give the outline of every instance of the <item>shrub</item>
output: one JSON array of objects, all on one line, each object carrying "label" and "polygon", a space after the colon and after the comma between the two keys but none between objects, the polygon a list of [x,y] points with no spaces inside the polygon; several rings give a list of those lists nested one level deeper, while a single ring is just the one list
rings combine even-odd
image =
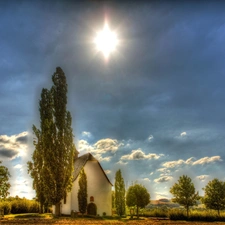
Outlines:
[{"label": "shrub", "polygon": [[174,220],[187,220],[186,212],[183,210],[177,209],[173,209],[169,211],[169,219]]},{"label": "shrub", "polygon": [[4,215],[6,215],[10,214],[11,210],[11,206],[9,202],[5,201],[3,202],[1,202],[0,205],[0,209],[3,209],[4,211]]},{"label": "shrub", "polygon": [[144,211],[143,214],[143,216],[152,217],[168,217],[168,209],[164,208],[152,208],[154,209],[149,209]]},{"label": "shrub", "polygon": [[21,199],[17,199],[19,200],[13,200],[11,203],[11,212],[12,214],[29,213],[38,213],[39,211],[39,206],[37,202],[33,200]]}]

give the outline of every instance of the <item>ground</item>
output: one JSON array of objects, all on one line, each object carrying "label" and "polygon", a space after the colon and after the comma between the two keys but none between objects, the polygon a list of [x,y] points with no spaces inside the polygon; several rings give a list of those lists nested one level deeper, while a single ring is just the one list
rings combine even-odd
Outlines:
[{"label": "ground", "polygon": [[[205,222],[195,222],[177,221],[173,221],[155,218],[148,219],[148,218],[143,219],[139,220],[130,220],[126,219],[120,220],[95,219],[78,218],[74,219],[68,218],[63,218],[55,219],[50,217],[48,218],[33,217],[31,218],[6,218],[8,217],[1,219],[0,222],[2,224],[16,225],[17,224],[30,224],[45,225],[49,224],[56,225],[60,225],[64,224],[69,225],[75,225],[86,224],[90,225],[94,224],[99,225],[119,225],[123,224],[140,225],[144,224],[163,225],[169,224],[169,225],[173,224],[174,225],[183,225],[181,224],[190,225],[209,225],[209,223]],[[225,225],[225,222],[215,222],[212,224],[223,224]]]}]

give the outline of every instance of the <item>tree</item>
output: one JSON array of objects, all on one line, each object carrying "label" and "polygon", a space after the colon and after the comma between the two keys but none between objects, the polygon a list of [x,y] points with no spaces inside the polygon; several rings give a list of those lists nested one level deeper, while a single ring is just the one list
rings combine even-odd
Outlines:
[{"label": "tree", "polygon": [[10,186],[9,180],[10,174],[7,167],[6,167],[2,165],[1,164],[2,162],[0,161],[0,199],[5,199],[9,193],[8,191],[11,185]]},{"label": "tree", "polygon": [[125,214],[125,187],[124,180],[121,173],[121,170],[119,170],[116,172],[115,181],[115,204],[116,210],[118,215],[121,216]]},{"label": "tree", "polygon": [[42,174],[43,170],[42,172],[43,164],[43,153],[41,143],[41,131],[38,129],[33,125],[33,131],[36,137],[36,140],[33,141],[34,147],[35,145],[35,150],[32,157],[33,161],[33,164],[30,160],[27,164],[28,164],[28,172],[31,176],[33,179],[33,189],[36,190],[36,196],[37,200],[40,204],[40,208],[39,212],[42,213],[44,212],[44,206],[49,204],[48,203],[47,200],[45,196],[44,189],[44,185],[41,172]]},{"label": "tree", "polygon": [[207,184],[205,188],[202,189],[205,191],[205,194],[203,198],[202,199],[203,204],[205,204],[206,208],[217,210],[219,217],[220,215],[220,210],[221,210],[225,209],[225,182],[219,180],[215,178]]},{"label": "tree", "polygon": [[150,195],[147,190],[144,186],[139,184],[135,184],[135,185],[129,187],[129,188],[126,195],[126,203],[128,207],[132,207],[136,206],[136,211],[138,219],[139,217],[139,208],[143,208],[147,205],[149,204],[150,200]]},{"label": "tree", "polygon": [[79,182],[78,198],[79,211],[83,214],[82,215],[86,212],[87,206],[87,177],[85,172],[83,168],[82,169],[79,175],[79,179],[78,184]]},{"label": "tree", "polygon": [[33,162],[28,162],[28,171],[33,179],[33,186],[36,191],[39,201],[43,202],[47,202],[55,205],[55,215],[60,216],[60,202],[64,197],[72,188],[72,177],[74,158],[77,154],[75,146],[73,142],[72,119],[70,113],[66,108],[67,104],[67,88],[66,77],[63,71],[60,67],[57,67],[55,72],[52,77],[53,85],[50,90],[42,88],[41,99],[39,103],[40,121],[40,130],[33,125],[33,131],[36,138],[34,142],[35,149],[32,158]]},{"label": "tree", "polygon": [[171,200],[185,207],[186,208],[187,216],[188,218],[189,214],[189,208],[192,206],[197,204],[197,200],[199,200],[199,198],[198,191],[196,194],[194,185],[192,182],[191,178],[185,175],[184,175],[179,178],[178,183],[175,183],[170,189],[170,193],[175,197]]}]

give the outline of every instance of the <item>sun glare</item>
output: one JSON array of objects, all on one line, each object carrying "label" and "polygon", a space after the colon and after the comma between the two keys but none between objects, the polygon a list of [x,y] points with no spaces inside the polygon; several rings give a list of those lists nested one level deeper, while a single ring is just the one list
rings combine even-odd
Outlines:
[{"label": "sun glare", "polygon": [[111,31],[107,23],[106,22],[102,31],[98,32],[96,37],[94,40],[94,42],[96,46],[97,51],[102,52],[106,60],[107,59],[108,59],[110,55],[114,50],[115,52],[116,47],[118,43],[118,41],[117,36],[115,32]]}]

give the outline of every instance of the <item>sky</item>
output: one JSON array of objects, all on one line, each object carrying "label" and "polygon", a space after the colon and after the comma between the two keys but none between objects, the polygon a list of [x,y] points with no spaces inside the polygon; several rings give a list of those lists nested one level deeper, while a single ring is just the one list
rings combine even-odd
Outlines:
[{"label": "sky", "polygon": [[[81,155],[89,152],[99,160],[109,179],[113,184],[116,171],[120,168],[127,188],[134,182],[142,184],[149,190],[152,199],[171,198],[170,188],[183,174],[191,177],[197,191],[204,196],[203,188],[212,179],[217,178],[225,181],[225,87],[225,25],[224,2],[218,1],[141,1],[137,3],[93,0],[79,2],[75,1],[0,1],[0,118],[0,159],[3,165],[10,169],[11,176],[10,180],[11,186],[10,195],[31,198],[36,197],[32,185],[32,180],[27,173],[27,163],[31,158],[33,147],[32,124],[39,126],[39,101],[42,88],[50,88],[52,84],[51,77],[58,66],[62,68],[67,78],[68,88],[68,103],[67,108],[71,113],[73,120],[74,143]],[[93,40],[97,32],[102,29],[107,19],[110,29],[117,34],[119,42],[116,49],[106,62],[101,52],[97,52]]]}]

